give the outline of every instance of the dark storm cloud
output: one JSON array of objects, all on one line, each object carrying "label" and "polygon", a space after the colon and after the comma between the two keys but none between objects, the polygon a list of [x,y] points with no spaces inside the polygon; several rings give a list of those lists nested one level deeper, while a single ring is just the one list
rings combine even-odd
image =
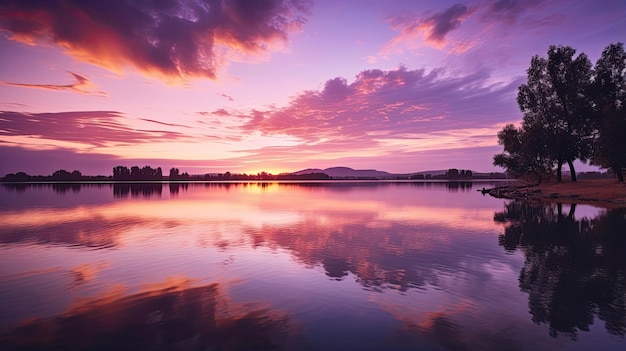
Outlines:
[{"label": "dark storm cloud", "polygon": [[305,0],[154,0],[132,1],[117,0],[99,1],[33,1],[7,0],[0,3],[0,29],[9,32],[12,39],[29,43],[52,42],[66,49],[74,58],[110,69],[118,70],[128,65],[133,66],[146,74],[152,74],[170,79],[198,76],[216,79],[216,71],[226,58],[219,54],[220,48],[228,48],[243,54],[257,54],[268,52],[275,43],[285,43],[288,33],[301,27],[306,21],[303,15],[307,14],[310,4]]}]

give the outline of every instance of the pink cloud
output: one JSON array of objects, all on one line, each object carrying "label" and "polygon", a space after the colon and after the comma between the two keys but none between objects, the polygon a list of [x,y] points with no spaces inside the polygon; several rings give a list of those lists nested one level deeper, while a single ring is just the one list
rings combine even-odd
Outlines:
[{"label": "pink cloud", "polygon": [[352,83],[341,77],[328,80],[321,91],[306,91],[294,97],[289,106],[262,111],[257,110],[250,113],[248,123],[243,126],[244,130],[261,132],[268,135],[275,134],[292,135],[308,143],[326,139],[346,139],[358,137],[365,137],[371,140],[382,133],[388,137],[405,133],[426,133],[451,129],[478,128],[492,125],[500,120],[504,121],[516,119],[519,113],[515,107],[514,96],[520,82],[516,81],[506,85],[489,83],[489,74],[485,71],[478,71],[471,75],[456,77],[448,76],[444,70],[411,70],[402,67],[387,71],[374,69],[360,72]]},{"label": "pink cloud", "polygon": [[36,1],[7,0],[0,3],[0,29],[10,33],[12,39],[31,44],[51,42],[63,48],[76,59],[116,71],[130,65],[147,75],[160,77],[168,80],[192,77],[204,77],[215,79],[218,68],[223,65],[225,58],[218,53],[224,48],[246,55],[256,55],[270,52],[275,45],[286,43],[289,33],[300,28],[305,22],[310,4],[305,0],[233,1],[186,1],[182,0],[164,1]]}]

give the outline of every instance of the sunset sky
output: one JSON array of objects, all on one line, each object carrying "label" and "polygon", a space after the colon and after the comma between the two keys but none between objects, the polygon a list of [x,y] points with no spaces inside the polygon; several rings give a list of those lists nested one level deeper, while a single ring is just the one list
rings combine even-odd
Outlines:
[{"label": "sunset sky", "polygon": [[492,165],[493,155],[501,151],[496,134],[506,123],[520,123],[522,116],[515,101],[518,85],[523,84],[532,55],[545,55],[550,44],[572,46],[595,62],[607,44],[626,41],[626,1],[620,0],[516,0],[448,1],[444,0],[366,1],[239,0],[47,1],[0,0],[0,174],[22,171],[32,174],[50,174],[59,168],[109,176],[114,165],[161,167],[166,171],[172,166],[193,174],[225,172],[248,173],[267,171],[274,173],[338,166],[402,173],[455,167],[480,171],[502,171]]}]

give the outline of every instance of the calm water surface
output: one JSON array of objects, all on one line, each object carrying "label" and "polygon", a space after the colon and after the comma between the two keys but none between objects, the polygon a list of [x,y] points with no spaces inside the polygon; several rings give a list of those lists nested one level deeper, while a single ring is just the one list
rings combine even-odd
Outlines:
[{"label": "calm water surface", "polygon": [[0,186],[0,350],[558,350],[626,350],[626,209],[607,210],[586,206],[537,205],[482,196],[477,190],[490,184],[472,183],[324,183],[89,185],[44,185]]}]

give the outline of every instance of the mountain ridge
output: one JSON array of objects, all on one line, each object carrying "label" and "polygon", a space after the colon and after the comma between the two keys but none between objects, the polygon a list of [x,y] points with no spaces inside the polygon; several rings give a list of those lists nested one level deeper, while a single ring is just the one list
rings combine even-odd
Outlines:
[{"label": "mountain ridge", "polygon": [[375,169],[355,169],[348,167],[339,166],[337,167],[330,167],[325,169],[315,168],[309,168],[294,172],[291,174],[299,175],[315,173],[324,173],[331,177],[356,177],[354,178],[363,177],[390,177],[414,175],[425,175],[429,174],[432,176],[445,174],[448,170],[432,170],[416,172],[402,173],[392,173],[384,171],[380,171]]}]

